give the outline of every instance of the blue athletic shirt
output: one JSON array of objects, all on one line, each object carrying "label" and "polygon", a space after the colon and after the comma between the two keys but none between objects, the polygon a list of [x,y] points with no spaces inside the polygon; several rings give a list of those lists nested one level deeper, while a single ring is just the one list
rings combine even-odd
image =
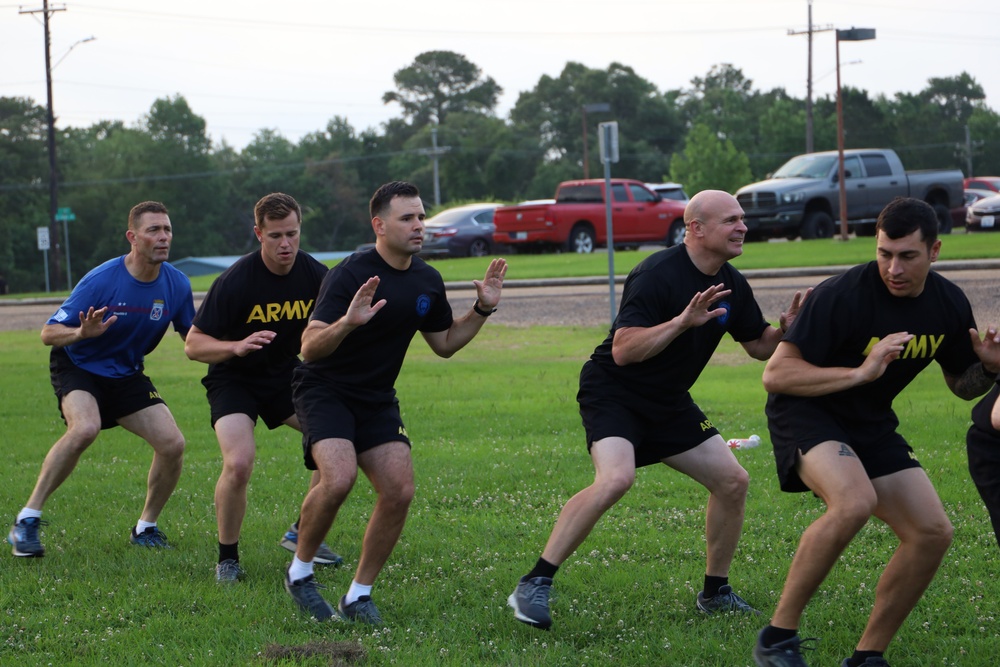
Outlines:
[{"label": "blue athletic shirt", "polygon": [[97,309],[108,306],[104,319],[116,314],[118,318],[102,335],[72,344],[64,348],[73,363],[86,371],[105,377],[125,377],[142,371],[144,356],[156,348],[171,322],[178,333],[186,336],[195,313],[190,281],[184,274],[166,262],[161,264],[158,277],[153,282],[140,282],[130,274],[125,265],[125,255],[107,261],[87,273],[74,288],[71,294],[47,323],[76,327],[80,325],[79,312],[86,313],[91,306]]}]

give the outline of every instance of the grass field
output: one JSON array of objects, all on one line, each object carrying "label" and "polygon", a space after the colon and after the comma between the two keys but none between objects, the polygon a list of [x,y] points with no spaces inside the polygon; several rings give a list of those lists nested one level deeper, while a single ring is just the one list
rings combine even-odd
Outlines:
[{"label": "grass field", "polygon": [[[693,394],[726,437],[761,434],[763,446],[736,453],[752,476],[744,535],[731,576],[736,590],[765,613],[764,619],[700,616],[693,605],[704,575],[703,490],[687,478],[659,466],[641,470],[635,486],[560,570],[553,600],[554,629],[546,634],[515,622],[505,602],[516,580],[537,558],[563,502],[593,479],[574,398],[580,365],[604,335],[602,328],[508,328],[492,324],[452,360],[436,359],[418,337],[397,385],[413,447],[418,490],[404,534],[373,592],[388,627],[381,629],[311,622],[300,615],[280,584],[290,556],[277,543],[297,513],[307,481],[297,434],[287,429],[260,433],[258,456],[240,548],[248,580],[228,589],[215,585],[216,531],[212,495],[221,462],[199,380],[205,367],[185,359],[179,339],[172,335],[148,359],[147,370],[169,403],[187,439],[186,470],[160,521],[176,548],[162,553],[131,548],[126,537],[142,506],[150,448],[120,429],[104,432],[45,508],[45,559],[0,557],[0,665],[338,665],[329,654],[295,658],[313,648],[361,652],[363,665],[645,665],[730,667],[748,665],[756,633],[773,609],[799,535],[822,510],[813,496],[779,493],[762,408],[761,363],[750,361],[734,343],[724,343]],[[956,529],[955,542],[937,577],[886,655],[893,665],[994,665],[1000,640],[995,571],[997,544],[965,467],[964,440],[970,406],[948,393],[935,364],[896,401],[905,432],[939,491]],[[45,452],[63,430],[48,381],[47,353],[34,332],[0,333],[0,425],[5,445],[0,501],[9,522],[29,495]],[[883,524],[871,523],[848,549],[805,613],[802,635],[822,637],[810,665],[836,665],[851,652],[868,615],[878,574],[891,553],[893,538]],[[348,561],[341,569],[317,571],[332,600],[347,590],[374,494],[361,478],[327,539]]]}]

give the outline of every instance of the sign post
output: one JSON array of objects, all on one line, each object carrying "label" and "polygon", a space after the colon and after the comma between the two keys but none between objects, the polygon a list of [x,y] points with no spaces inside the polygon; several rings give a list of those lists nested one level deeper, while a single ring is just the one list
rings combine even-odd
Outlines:
[{"label": "sign post", "polygon": [[45,276],[46,293],[50,292],[50,283],[48,261],[48,251],[50,247],[50,236],[48,227],[36,227],[37,239],[37,246],[39,250],[43,251],[43,260]]},{"label": "sign post", "polygon": [[609,279],[610,303],[610,319],[613,326],[616,314],[615,293],[614,248],[612,212],[612,192],[610,178],[610,164],[619,162],[619,148],[618,123],[613,121],[599,124],[599,142],[601,161],[604,166],[606,227]]},{"label": "sign post", "polygon": [[57,222],[60,221],[64,223],[64,241],[66,256],[66,268],[67,286],[68,290],[72,291],[72,283],[70,257],[70,252],[68,226],[70,221],[76,220],[76,217],[71,208],[66,207],[64,208],[58,208],[57,212],[54,218]]}]

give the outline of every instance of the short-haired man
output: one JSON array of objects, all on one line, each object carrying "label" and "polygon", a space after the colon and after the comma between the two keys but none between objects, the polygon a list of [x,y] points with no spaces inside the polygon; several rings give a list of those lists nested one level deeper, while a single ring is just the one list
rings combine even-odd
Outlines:
[{"label": "short-haired man", "polygon": [[707,614],[732,611],[758,613],[729,586],[728,575],[741,534],[749,477],[712,423],[694,402],[689,392],[726,333],[740,343],[751,358],[766,360],[775,349],[787,324],[795,318],[802,294],[795,294],[790,309],[780,317],[780,330],[765,321],[746,278],[727,262],[742,254],[747,231],[742,208],[734,197],[722,191],[699,191],[685,209],[685,243],[650,255],[632,270],[626,280],[620,309],[610,333],[582,369],[577,398],[596,475],[593,484],[574,495],[564,506],[535,568],[522,577],[507,601],[519,621],[545,630],[550,627],[549,597],[554,575],[562,563],[580,546],[599,520],[633,485],[637,468],[662,463],[693,478],[710,492],[706,513],[707,556],[704,589],[696,596],[696,608]]},{"label": "short-haired man", "polygon": [[953,529],[932,484],[897,427],[899,423],[891,405],[895,397],[933,360],[940,365],[948,388],[966,401],[985,393],[1000,369],[1000,346],[995,338],[979,339],[970,303],[958,287],[929,269],[940,253],[937,218],[932,207],[917,199],[897,198],[885,206],[876,223],[876,259],[819,284],[765,368],[763,380],[769,395],[766,411],[782,490],[792,492],[811,491],[826,504],[826,512],[803,532],[771,624],[761,631],[752,655],[760,667],[804,667],[798,628],[804,609],[843,551],[872,515],[887,523],[900,542],[878,582],[873,610],[853,655],[842,662],[845,667],[887,667],[884,651],[931,581],[951,542]]},{"label": "short-haired man", "polygon": [[149,201],[135,205],[130,211],[126,236],[132,248],[128,254],[109,260],[86,274],[41,331],[42,342],[52,347],[50,358],[51,380],[67,430],[48,452],[27,505],[20,511],[8,536],[15,556],[38,557],[45,555],[39,533],[43,505],[52,493],[68,478],[85,450],[94,442],[101,430],[120,425],[148,442],[155,451],[147,480],[147,493],[144,508],[129,537],[132,544],[150,547],[169,547],[166,536],[157,526],[157,518],[175,488],[181,473],[185,441],[169,409],[143,370],[144,355],[155,348],[171,323],[183,339],[189,330],[194,312],[191,285],[186,276],[167,263],[173,231],[165,205]]},{"label": "short-haired man", "polygon": [[[223,468],[214,491],[219,537],[216,579],[222,584],[242,579],[238,544],[247,505],[247,489],[254,464],[256,448],[254,430],[259,416],[270,430],[284,424],[301,431],[291,399],[291,373],[297,365],[301,337],[327,268],[300,249],[301,208],[295,198],[283,193],[272,193],[259,200],[254,209],[254,232],[261,248],[239,259],[213,282],[195,317],[184,346],[188,358],[210,364],[204,383],[211,410],[211,419],[223,457]],[[317,563],[338,564],[343,560],[323,544],[317,554]],[[298,533],[295,522],[280,543],[294,552]]]},{"label": "short-haired man", "polygon": [[479,298],[465,314],[455,320],[440,273],[415,255],[421,250],[425,213],[417,188],[406,182],[391,182],[380,187],[369,202],[376,241],[375,248],[354,253],[327,274],[301,344],[305,364],[294,372],[293,399],[302,428],[306,467],[320,470],[320,482],[310,490],[302,505],[297,553],[286,573],[285,588],[301,608],[322,621],[338,613],[321,595],[311,567],[316,551],[353,486],[359,469],[368,477],[378,497],[366,529],[353,582],[337,606],[341,618],[378,625],[383,621],[371,597],[372,586],[402,532],[415,488],[410,445],[393,387],[414,334],[419,330],[430,347],[439,357],[450,357],[472,340],[499,303],[507,263],[493,258],[482,281],[473,281]]}]

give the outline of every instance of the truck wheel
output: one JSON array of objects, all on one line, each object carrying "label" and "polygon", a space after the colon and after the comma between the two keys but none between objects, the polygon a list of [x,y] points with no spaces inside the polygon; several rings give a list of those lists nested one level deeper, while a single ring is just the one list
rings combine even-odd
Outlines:
[{"label": "truck wheel", "polygon": [[684,240],[686,232],[686,228],[683,220],[679,219],[672,223],[669,229],[666,240],[666,246],[671,247],[682,244]]},{"label": "truck wheel", "polygon": [[579,224],[573,228],[569,237],[567,244],[568,251],[580,254],[588,254],[593,252],[595,245],[595,238],[594,233],[587,225]]},{"label": "truck wheel", "polygon": [[950,234],[952,230],[952,221],[950,211],[944,204],[935,204],[933,207],[939,223],[938,234]]},{"label": "truck wheel", "polygon": [[801,239],[831,238],[833,234],[834,224],[832,217],[824,211],[820,210],[808,214],[802,224],[800,230]]}]

